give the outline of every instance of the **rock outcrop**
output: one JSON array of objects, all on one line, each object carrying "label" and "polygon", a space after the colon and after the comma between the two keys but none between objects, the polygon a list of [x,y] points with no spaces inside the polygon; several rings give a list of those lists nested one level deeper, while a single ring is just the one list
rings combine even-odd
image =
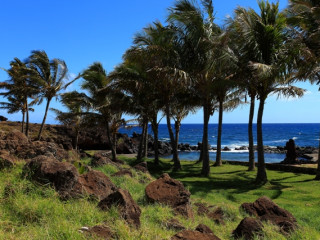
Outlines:
[{"label": "rock outcrop", "polygon": [[168,205],[172,207],[176,213],[180,214],[188,218],[193,218],[193,213],[191,208],[190,199],[190,192],[185,188],[181,182],[172,178],[168,174],[164,173],[166,174],[161,175],[158,179],[152,182],[147,186],[145,190],[146,196],[148,201],[154,203],[156,202]]},{"label": "rock outcrop", "polygon": [[141,209],[133,199],[129,192],[127,190],[119,189],[118,190],[111,194],[110,195],[99,202],[98,207],[102,210],[108,210],[112,205],[116,205],[117,206],[122,217],[126,220],[128,224],[132,225],[139,229],[140,225],[140,221]]},{"label": "rock outcrop", "polygon": [[251,203],[242,203],[241,208],[251,215],[256,217],[262,221],[268,221],[278,226],[279,226],[281,232],[285,234],[295,230],[297,226],[297,222],[294,216],[288,211],[282,208],[281,208],[270,199],[268,197],[264,196],[256,200],[255,202]]},{"label": "rock outcrop", "polygon": [[262,222],[253,218],[247,217],[245,218],[244,218],[233,232],[233,235],[235,239],[242,238],[249,240],[254,239],[254,236],[257,235],[261,235],[263,227]]}]

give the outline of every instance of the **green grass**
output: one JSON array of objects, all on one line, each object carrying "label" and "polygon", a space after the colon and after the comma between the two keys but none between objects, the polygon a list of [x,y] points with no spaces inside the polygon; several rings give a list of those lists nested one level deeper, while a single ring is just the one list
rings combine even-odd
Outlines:
[{"label": "green grass", "polygon": [[[19,163],[16,167],[10,170],[4,170],[0,172],[0,239],[89,239],[77,230],[84,226],[93,226],[99,224],[107,224],[116,234],[118,239],[143,239],[147,240],[162,239],[170,239],[177,231],[165,229],[163,223],[173,217],[177,218],[187,228],[193,229],[200,223],[206,224],[222,239],[232,239],[232,232],[246,214],[239,210],[240,203],[251,202],[264,195],[269,197],[282,207],[290,211],[298,219],[299,229],[288,237],[279,234],[276,226],[265,224],[264,231],[264,239],[320,239],[320,182],[313,180],[314,176],[309,175],[268,171],[269,182],[263,186],[258,186],[253,183],[256,172],[247,172],[244,166],[224,165],[220,167],[212,167],[210,177],[206,178],[198,176],[202,165],[195,165],[191,162],[182,162],[183,170],[179,172],[171,172],[172,162],[162,159],[160,168],[155,166],[149,161],[151,175],[156,178],[163,172],[167,172],[173,177],[183,182],[192,194],[191,199],[192,203],[199,202],[205,202],[211,205],[221,206],[226,214],[226,225],[222,226],[216,224],[206,217],[198,216],[194,207],[195,216],[194,220],[188,219],[174,215],[169,207],[157,204],[148,204],[145,199],[144,192],[146,186],[153,178],[149,175],[133,170],[133,178],[127,176],[115,177],[110,176],[118,170],[116,166],[108,165],[96,169],[105,173],[117,186],[128,190],[142,209],[141,222],[141,228],[137,230],[129,226],[120,218],[116,208],[103,212],[97,208],[97,202],[84,199],[80,199],[64,202],[60,201],[56,192],[48,186],[42,186],[21,178],[23,163]],[[122,157],[129,164],[124,167],[135,164],[135,160]],[[78,169],[82,169],[82,165],[77,164]],[[84,163],[89,161],[85,158]]]}]

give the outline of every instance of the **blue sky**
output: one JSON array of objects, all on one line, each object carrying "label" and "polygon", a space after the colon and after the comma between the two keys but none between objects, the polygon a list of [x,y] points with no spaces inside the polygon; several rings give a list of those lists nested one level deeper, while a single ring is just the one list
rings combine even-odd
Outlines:
[{"label": "blue sky", "polygon": [[[2,0],[0,11],[0,27],[1,31],[0,46],[0,67],[9,68],[9,62],[15,57],[23,59],[30,55],[31,50],[45,50],[50,58],[59,58],[65,60],[68,66],[71,77],[76,75],[92,63],[99,60],[109,72],[121,61],[122,54],[131,46],[133,36],[144,27],[156,20],[164,21],[167,15],[167,8],[173,5],[174,0],[132,0],[116,1],[94,0],[90,1],[84,0],[71,0],[67,1],[59,0],[52,1],[34,0]],[[307,89],[307,94],[301,99],[278,100],[274,97],[269,98],[265,107],[264,123],[309,122],[319,122],[320,112],[316,109],[320,102],[320,93],[317,86],[313,86],[308,83],[300,83],[299,86]],[[238,6],[257,8],[256,0],[231,0],[225,1],[213,0],[216,14],[216,19],[219,24],[223,24],[225,17],[233,14],[233,10]],[[249,106],[243,106],[230,113],[224,113],[224,123],[247,123]],[[45,106],[41,104],[30,117],[30,122],[41,122]],[[202,112],[200,109],[195,115],[189,115],[183,123],[202,123]],[[20,114],[8,115],[4,110],[0,110],[0,115],[8,116],[10,120],[21,120]],[[47,123],[55,123],[54,115],[51,111],[48,115]],[[0,71],[0,81],[6,80],[7,76],[4,71]],[[280,6],[282,10],[287,4],[287,0],[280,0]],[[79,81],[71,86],[69,90],[73,90],[78,88]],[[54,101],[51,107],[60,108],[60,104]],[[217,114],[209,122],[217,123]]]}]

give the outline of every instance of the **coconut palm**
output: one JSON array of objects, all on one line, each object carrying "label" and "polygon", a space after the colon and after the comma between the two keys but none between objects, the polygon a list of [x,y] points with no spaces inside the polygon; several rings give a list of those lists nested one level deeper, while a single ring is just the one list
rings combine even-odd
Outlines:
[{"label": "coconut palm", "polygon": [[[1,83],[0,88],[7,90],[0,94],[8,98],[9,102],[5,102],[1,103],[3,109],[7,109],[9,113],[12,113],[21,111],[23,116],[22,117],[22,132],[24,132],[24,128],[25,116],[26,114],[26,128],[25,133],[28,137],[29,129],[29,110],[34,110],[29,107],[33,105],[39,100],[35,97],[39,92],[31,79],[34,74],[34,72],[27,66],[27,62],[24,62],[17,58],[14,58],[14,60],[10,62],[11,69],[3,69],[9,75],[10,79],[5,82]],[[29,104],[28,99],[33,97],[33,99]]]},{"label": "coconut palm", "polygon": [[259,100],[259,106],[257,120],[257,134],[258,156],[258,170],[256,180],[257,183],[265,183],[267,179],[264,156],[262,128],[262,120],[265,102],[267,98],[271,93],[279,95],[290,96],[297,96],[299,97],[303,95],[303,89],[292,86],[291,83],[296,79],[292,77],[293,70],[290,59],[291,54],[289,37],[286,30],[286,20],[284,14],[279,11],[279,4],[269,3],[269,1],[259,1],[260,14],[256,13],[253,9],[238,9],[245,17],[249,19],[249,23],[246,28],[243,28],[248,50],[253,52],[255,56],[247,64],[251,67],[257,80],[256,85],[257,96]]},{"label": "coconut palm", "polygon": [[40,103],[45,99],[47,101],[45,111],[44,117],[40,128],[38,136],[38,140],[40,140],[45,122],[46,120],[47,114],[51,100],[55,97],[57,98],[60,91],[64,90],[77,79],[79,78],[79,76],[66,84],[68,68],[65,62],[59,59],[48,60],[49,59],[45,51],[32,51],[32,53],[28,60],[28,64],[29,68],[33,71],[32,81],[38,85],[40,91],[39,95]]},{"label": "coconut palm", "polygon": [[[308,80],[312,83],[316,82],[319,86],[320,82],[320,14],[320,2],[313,0],[289,0],[289,7],[287,10],[288,23],[290,24],[292,36],[295,38],[299,47],[299,52],[295,55],[299,58],[296,60],[298,64],[297,78],[304,80]],[[320,161],[318,160],[318,166],[317,170],[316,179],[320,181]],[[319,150],[318,159],[320,158],[320,141],[319,144]]]}]

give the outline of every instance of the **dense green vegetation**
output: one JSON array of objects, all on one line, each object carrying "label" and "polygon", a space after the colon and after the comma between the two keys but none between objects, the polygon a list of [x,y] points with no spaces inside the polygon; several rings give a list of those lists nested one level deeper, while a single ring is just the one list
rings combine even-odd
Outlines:
[{"label": "dense green vegetation", "polygon": [[[98,168],[111,178],[116,185],[129,191],[142,209],[141,222],[141,227],[138,231],[128,226],[118,215],[116,208],[104,213],[97,208],[97,202],[86,199],[80,199],[64,202],[59,199],[57,193],[48,186],[41,186],[21,178],[22,161],[14,169],[2,171],[0,177],[0,200],[1,204],[0,213],[0,239],[82,239],[88,238],[77,230],[84,226],[92,226],[104,223],[110,227],[120,239],[168,239],[175,234],[175,230],[166,230],[164,222],[173,217],[177,218],[185,227],[192,229],[200,223],[208,225],[216,235],[223,239],[232,239],[231,233],[246,214],[239,210],[240,203],[251,202],[264,195],[269,197],[282,207],[290,211],[297,218],[299,226],[298,231],[287,237],[280,234],[273,225],[265,224],[264,231],[265,239],[318,239],[320,235],[320,217],[319,200],[320,188],[319,183],[313,180],[313,176],[308,175],[268,171],[269,183],[259,187],[253,183],[255,172],[248,172],[245,167],[225,164],[220,168],[212,167],[210,177],[198,177],[201,165],[183,161],[181,163],[184,170],[180,172],[171,172],[172,162],[161,159],[160,166],[156,166],[148,159],[152,177],[143,173],[134,171],[133,179],[127,176],[121,177],[110,177],[112,173],[116,172],[117,168],[111,165]],[[192,203],[201,202],[222,207],[226,214],[226,225],[218,225],[208,218],[196,214],[197,208],[193,205],[195,220],[188,219],[178,216],[174,216],[172,210],[167,206],[148,204],[145,199],[144,194],[145,186],[156,177],[160,175],[162,171],[167,172],[172,176],[182,181],[192,194],[191,198]],[[133,164],[135,159],[121,157],[129,164]]]}]

